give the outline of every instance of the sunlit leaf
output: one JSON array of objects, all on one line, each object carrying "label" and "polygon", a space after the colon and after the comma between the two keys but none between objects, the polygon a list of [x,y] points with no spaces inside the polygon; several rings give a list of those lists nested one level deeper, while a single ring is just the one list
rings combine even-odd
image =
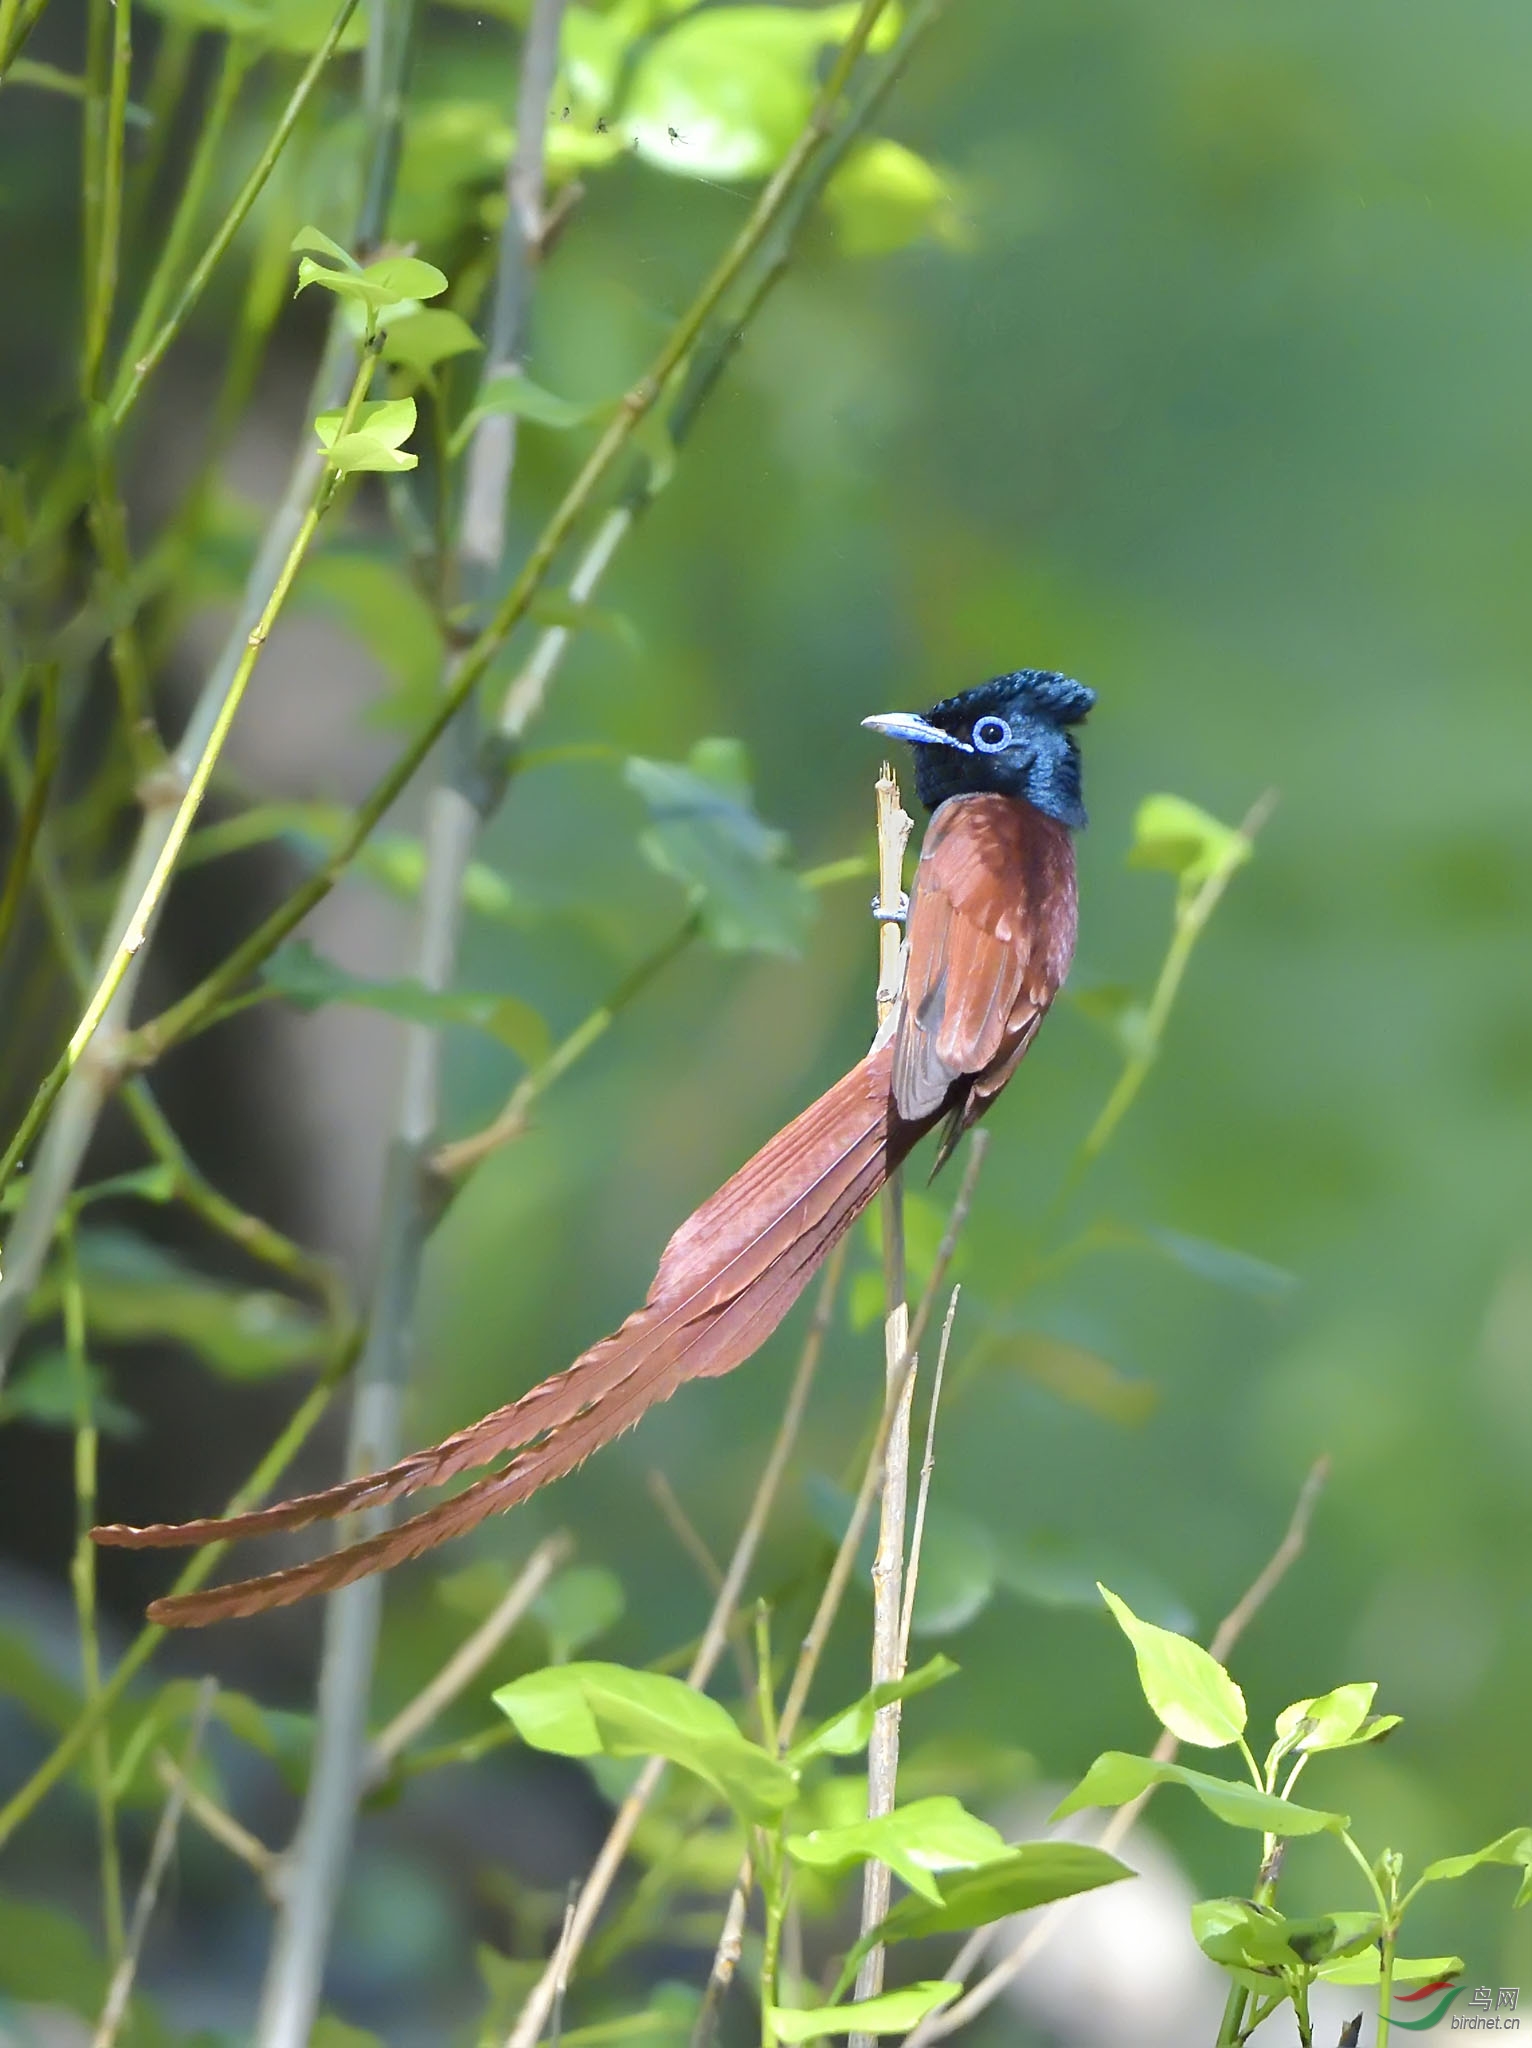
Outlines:
[{"label": "sunlit leaf", "polygon": [[876,2035],[903,2033],[917,2025],[922,2018],[950,2003],[962,1992],[962,1984],[928,1979],[857,2003],[808,2009],[767,2008],[770,2024],[779,2041],[796,2044],[859,2031]]},{"label": "sunlit leaf", "polygon": [[1155,1784],[1177,1784],[1192,1792],[1204,1806],[1227,1824],[1285,1837],[1344,1830],[1350,1823],[1344,1815],[1307,1808],[1259,1791],[1247,1782],[1218,1778],[1172,1763],[1115,1751],[1098,1756],[1081,1782],[1054,1811],[1055,1822],[1091,1806],[1122,1806]]},{"label": "sunlit leaf", "polygon": [[737,741],[715,739],[698,742],[685,765],[632,758],[625,765],[625,779],[644,801],[653,824],[638,842],[645,857],[656,869],[682,883],[701,914],[706,937],[722,951],[749,950],[790,955],[799,953],[815,908],[815,898],[798,877],[781,865],[788,846],[784,835],[762,824],[752,807],[745,752]]},{"label": "sunlit leaf", "polygon": [[397,470],[415,467],[419,458],[401,452],[402,443],[414,432],[417,421],[415,399],[407,398],[366,402],[356,409],[353,430],[337,438],[344,416],[339,410],[318,415],[313,423],[321,446],[327,451],[331,466],[344,473],[367,470]]},{"label": "sunlit leaf", "polygon": [[962,226],[948,182],[932,163],[890,138],[876,138],[860,144],[830,180],[824,202],[832,220],[842,253],[854,257],[884,255],[927,237],[958,245],[963,239]]},{"label": "sunlit leaf", "polygon": [[1216,873],[1229,871],[1251,859],[1252,847],[1244,835],[1183,798],[1167,794],[1146,796],[1136,812],[1133,841],[1128,858],[1130,866],[1165,870],[1177,875],[1186,894],[1199,888]]},{"label": "sunlit leaf", "polygon": [[774,1820],[797,1796],[796,1774],[741,1734],[723,1706],[672,1677],[605,1663],[570,1663],[533,1672],[496,1691],[494,1701],[530,1746],[567,1756],[664,1757],[697,1775],[747,1819]]},{"label": "sunlit leaf", "polygon": [[[811,9],[754,6],[722,7],[691,15],[650,45],[639,58],[620,116],[620,128],[647,161],[675,174],[723,178],[757,178],[776,168],[808,118],[817,88],[814,68],[820,49],[847,36],[859,10],[854,3]],[[879,18],[870,47],[885,47],[898,31],[898,9],[889,5]]]},{"label": "sunlit leaf", "polygon": [[1326,1960],[1356,1953],[1375,1942],[1383,1929],[1380,1916],[1363,1913],[1288,1918],[1272,1908],[1235,1897],[1196,1902],[1191,1913],[1193,1935],[1205,1954],[1223,1966],[1279,1977],[1285,1972],[1313,1970]]},{"label": "sunlit leaf", "polygon": [[875,1686],[850,1706],[827,1719],[788,1751],[786,1760],[797,1769],[819,1755],[852,1756],[867,1746],[878,1710],[896,1700],[909,1699],[957,1674],[958,1666],[940,1654],[902,1678]]},{"label": "sunlit leaf", "polygon": [[484,1032],[512,1050],[528,1067],[540,1065],[550,1051],[551,1037],[546,1023],[532,1007],[514,996],[460,991],[433,992],[412,981],[377,982],[354,976],[321,956],[305,941],[292,941],[278,948],[262,967],[262,978],[275,992],[303,1010],[314,1010],[332,1003],[371,1008],[411,1022],[435,1026],[455,1025]]},{"label": "sunlit leaf", "polygon": [[[1272,1754],[1309,1753],[1352,1746],[1359,1739],[1372,1740],[1387,1731],[1375,1724],[1371,1734],[1363,1737],[1361,1732],[1368,1723],[1371,1705],[1377,1690],[1376,1682],[1356,1682],[1339,1687],[1324,1695],[1295,1702],[1276,1716],[1275,1728],[1278,1740]],[[1374,1724],[1387,1720],[1390,1726],[1398,1725],[1398,1717],[1372,1717]]]},{"label": "sunlit leaf", "polygon": [[1420,1886],[1459,1879],[1478,1867],[1494,1864],[1521,1867],[1523,1878],[1516,1894],[1515,1905],[1522,1906],[1532,1902],[1532,1827],[1523,1826],[1510,1831],[1476,1852],[1439,1859],[1427,1865],[1416,1882]]},{"label": "sunlit leaf", "polygon": [[995,1829],[968,1812],[956,1798],[940,1795],[903,1805],[888,1814],[837,1827],[788,1836],[787,1853],[800,1864],[834,1876],[874,1859],[888,1864],[917,1894],[934,1904],[941,1903],[938,1873],[976,1868],[1005,1856],[1009,1848]]},{"label": "sunlit leaf", "polygon": [[[96,1339],[131,1343],[162,1339],[186,1346],[216,1370],[235,1378],[257,1378],[311,1361],[327,1342],[323,1328],[308,1312],[280,1294],[232,1286],[199,1273],[162,1248],[120,1229],[82,1231],[78,1241],[88,1326]],[[56,1313],[58,1305],[58,1281],[51,1274],[33,1296],[29,1311],[37,1318]]]},{"label": "sunlit leaf", "polygon": [[1147,1701],[1163,1725],[1184,1742],[1217,1749],[1236,1741],[1246,1727],[1247,1711],[1243,1693],[1227,1671],[1207,1650],[1189,1638],[1139,1619],[1121,1598],[1102,1586],[1100,1593],[1135,1651],[1140,1683]]},{"label": "sunlit leaf", "polygon": [[1123,1426],[1140,1426],[1159,1404],[1159,1389],[1152,1382],[1123,1374],[1113,1363],[1083,1346],[1043,1331],[987,1334],[980,1348],[984,1363],[1012,1369],[1065,1402]]},{"label": "sunlit leaf", "polygon": [[313,224],[307,224],[298,230],[289,246],[293,254],[326,255],[346,270],[360,275],[361,266],[345,248]]}]

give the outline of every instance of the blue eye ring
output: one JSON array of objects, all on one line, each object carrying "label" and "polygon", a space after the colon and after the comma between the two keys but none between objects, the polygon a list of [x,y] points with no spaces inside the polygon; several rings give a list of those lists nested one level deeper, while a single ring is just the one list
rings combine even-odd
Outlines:
[{"label": "blue eye ring", "polygon": [[1012,734],[1009,726],[1005,720],[995,715],[986,715],[975,722],[971,736],[973,746],[982,753],[999,753],[1012,743]]}]

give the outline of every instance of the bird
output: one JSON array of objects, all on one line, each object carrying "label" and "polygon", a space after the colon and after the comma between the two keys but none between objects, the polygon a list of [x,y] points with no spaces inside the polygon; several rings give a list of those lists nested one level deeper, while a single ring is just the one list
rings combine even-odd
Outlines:
[{"label": "bird", "polygon": [[1025,669],[997,676],[916,713],[875,714],[863,726],[914,748],[916,794],[930,816],[907,905],[903,993],[868,1054],[773,1138],[680,1225],[667,1244],[645,1302],[618,1330],[502,1409],[385,1469],[248,1513],[176,1524],[97,1526],[96,1544],[132,1548],[180,1547],[283,1532],[385,1505],[472,1472],[482,1474],[460,1492],[394,1525],[318,1557],[265,1575],[152,1602],[149,1619],[166,1626],[196,1626],[273,1609],[396,1566],[522,1502],[625,1431],[686,1381],[724,1375],[753,1355],[777,1327],[827,1256],[924,1136],[942,1125],[937,1166],[996,1099],[1030,1046],[1071,965],[1077,930],[1074,833],[1086,825],[1076,727],[1096,702],[1091,688],[1057,671]]}]

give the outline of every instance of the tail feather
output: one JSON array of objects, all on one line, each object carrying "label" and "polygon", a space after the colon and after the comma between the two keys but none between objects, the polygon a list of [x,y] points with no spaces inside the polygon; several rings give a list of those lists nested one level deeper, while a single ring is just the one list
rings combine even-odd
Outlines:
[{"label": "tail feather", "polygon": [[133,1547],[171,1547],[293,1529],[360,1508],[380,1506],[520,1450],[507,1466],[399,1525],[320,1559],[255,1579],[154,1603],[150,1617],[168,1625],[196,1625],[283,1605],[395,1565],[515,1504],[575,1467],[689,1379],[725,1374],[750,1356],[777,1327],[836,1241],[863,1211],[927,1126],[899,1122],[889,1102],[890,1051],[884,1047],[862,1062],[775,1137],[681,1226],[668,1244],[644,1307],[565,1370],[479,1422],[379,1473],[242,1516],[144,1528],[114,1525],[93,1531],[97,1542]]}]

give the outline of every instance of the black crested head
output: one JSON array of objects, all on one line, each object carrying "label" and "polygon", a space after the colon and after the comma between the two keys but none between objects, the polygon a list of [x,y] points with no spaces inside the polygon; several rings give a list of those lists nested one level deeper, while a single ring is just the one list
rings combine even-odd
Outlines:
[{"label": "black crested head", "polygon": [[1095,702],[1094,691],[1057,671],[1023,670],[1000,676],[936,704],[924,715],[892,714],[863,720],[869,728],[909,742],[914,747],[917,794],[930,811],[956,795],[994,792],[1022,799],[1075,830],[1085,826],[1079,751],[1069,727],[1083,722]]}]

